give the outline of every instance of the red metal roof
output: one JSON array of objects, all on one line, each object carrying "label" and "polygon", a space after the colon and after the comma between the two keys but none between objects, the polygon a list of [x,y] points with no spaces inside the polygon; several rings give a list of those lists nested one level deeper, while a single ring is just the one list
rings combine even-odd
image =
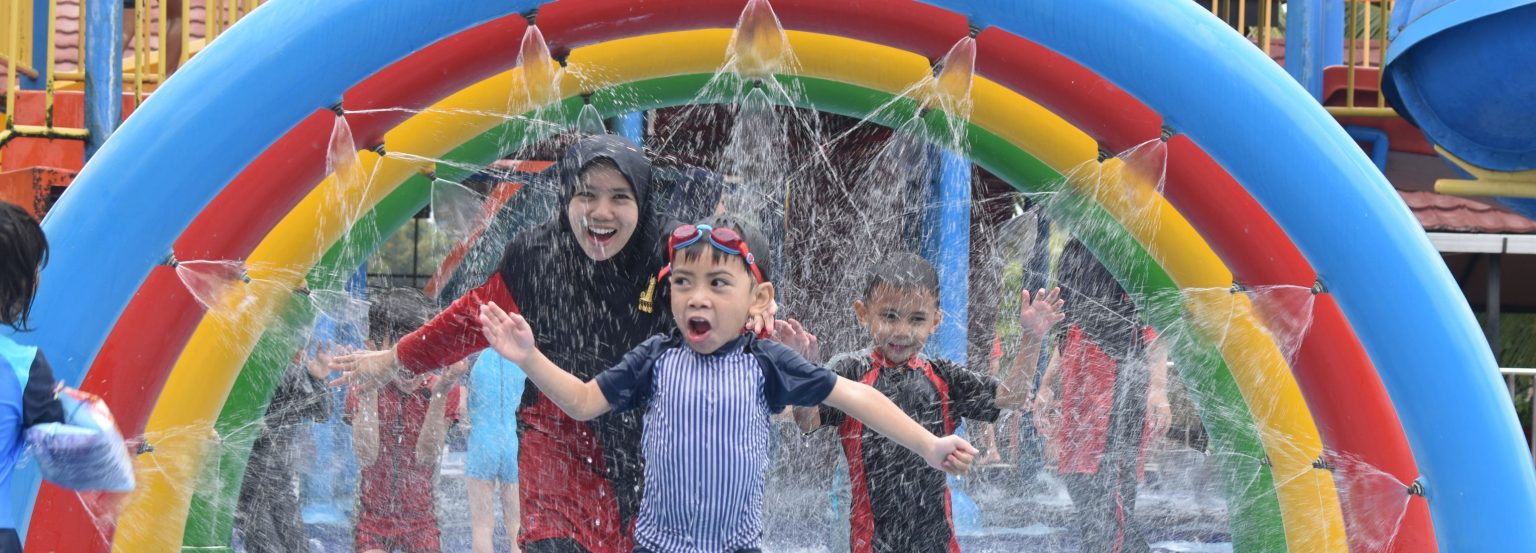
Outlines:
[{"label": "red metal roof", "polygon": [[1401,196],[1427,231],[1436,231],[1505,234],[1536,234],[1536,222],[1508,211],[1494,204],[1476,199],[1444,195],[1428,191],[1410,191],[1398,190]]}]

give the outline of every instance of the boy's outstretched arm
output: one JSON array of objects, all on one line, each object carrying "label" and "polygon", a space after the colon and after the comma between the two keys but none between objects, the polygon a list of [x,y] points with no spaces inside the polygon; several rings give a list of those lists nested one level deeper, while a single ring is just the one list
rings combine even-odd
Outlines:
[{"label": "boy's outstretched arm", "polygon": [[481,307],[480,319],[482,331],[492,347],[505,358],[519,365],[538,388],[568,415],[577,420],[586,421],[608,412],[612,407],[595,381],[584,382],[554,364],[537,349],[531,327],[521,315],[515,313],[509,314],[491,301]]},{"label": "boy's outstretched arm", "polygon": [[892,439],[923,457],[931,466],[952,474],[962,474],[967,472],[977,451],[966,440],[954,435],[937,437],[909,417],[884,395],[870,386],[838,376],[836,383],[824,402],[854,417],[867,426]]}]

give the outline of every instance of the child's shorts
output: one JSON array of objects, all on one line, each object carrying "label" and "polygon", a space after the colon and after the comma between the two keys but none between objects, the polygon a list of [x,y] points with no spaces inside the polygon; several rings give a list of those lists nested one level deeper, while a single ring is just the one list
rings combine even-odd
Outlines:
[{"label": "child's shorts", "polygon": [[510,434],[494,435],[491,431],[477,433],[472,429],[467,451],[466,474],[469,478],[485,481],[494,481],[502,483],[516,483],[518,479],[518,446],[515,432]]}]

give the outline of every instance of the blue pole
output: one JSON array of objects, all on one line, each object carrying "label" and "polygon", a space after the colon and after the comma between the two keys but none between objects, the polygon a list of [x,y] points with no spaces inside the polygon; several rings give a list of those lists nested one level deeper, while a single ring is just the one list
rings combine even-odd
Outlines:
[{"label": "blue pole", "polygon": [[1343,0],[1290,0],[1287,9],[1286,50],[1285,68],[1316,100],[1322,100],[1324,67],[1343,64],[1345,21]]},{"label": "blue pole", "polygon": [[645,125],[644,112],[632,112],[620,115],[614,118],[613,127],[613,132],[637,144],[644,145]]},{"label": "blue pole", "polygon": [[38,90],[43,88],[47,73],[52,69],[47,67],[48,27],[48,19],[51,15],[49,11],[50,0],[34,0],[32,16],[32,52],[30,64],[33,68],[37,69],[41,76],[35,79],[20,75],[19,83],[23,89],[32,90]]},{"label": "blue pole", "polygon": [[[946,359],[965,365],[967,361],[968,298],[971,215],[971,164],[969,159],[947,150],[937,150],[936,155],[938,172],[929,207],[925,216],[924,255],[936,268],[940,281],[940,308],[944,316],[942,322],[925,349],[930,357]],[[952,475],[949,479],[954,521],[957,530],[968,531],[980,528],[980,514],[974,501],[964,492],[960,482]],[[964,427],[959,427],[956,432],[965,434]]]},{"label": "blue pole", "polygon": [[85,96],[85,126],[89,133],[85,154],[87,161],[100,149],[121,121],[122,99],[122,65],[121,48],[123,44],[123,11],[121,2],[101,1],[85,2],[84,12]]},{"label": "blue pole", "polygon": [[943,321],[926,348],[930,356],[952,360],[964,364],[967,358],[968,295],[971,207],[971,175],[969,159],[946,150],[938,154],[938,174],[931,214],[927,258],[934,264],[940,279],[940,307],[944,315]]}]

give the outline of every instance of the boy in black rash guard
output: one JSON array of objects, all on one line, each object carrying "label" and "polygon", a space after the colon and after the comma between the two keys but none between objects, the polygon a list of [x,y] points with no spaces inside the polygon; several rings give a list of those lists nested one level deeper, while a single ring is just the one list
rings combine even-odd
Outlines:
[{"label": "boy in black rash guard", "polygon": [[[1040,290],[1033,302],[1027,289],[1024,293],[1019,322],[1024,337],[1009,374],[1001,382],[981,372],[971,371],[947,360],[931,359],[920,353],[943,317],[938,305],[939,283],[935,269],[920,256],[901,252],[886,259],[870,270],[863,298],[852,305],[859,322],[872,336],[871,348],[834,357],[828,367],[842,377],[867,384],[889,397],[908,415],[931,432],[940,435],[952,434],[962,418],[986,422],[995,421],[1001,409],[1019,409],[1029,404],[1029,389],[1043,335],[1060,318],[1058,292]],[[952,520],[948,487],[943,473],[926,470],[924,460],[826,405],[819,408],[797,409],[796,419],[807,432],[823,425],[837,427],[848,463],[852,494],[850,548],[853,553],[959,551]]]}]

